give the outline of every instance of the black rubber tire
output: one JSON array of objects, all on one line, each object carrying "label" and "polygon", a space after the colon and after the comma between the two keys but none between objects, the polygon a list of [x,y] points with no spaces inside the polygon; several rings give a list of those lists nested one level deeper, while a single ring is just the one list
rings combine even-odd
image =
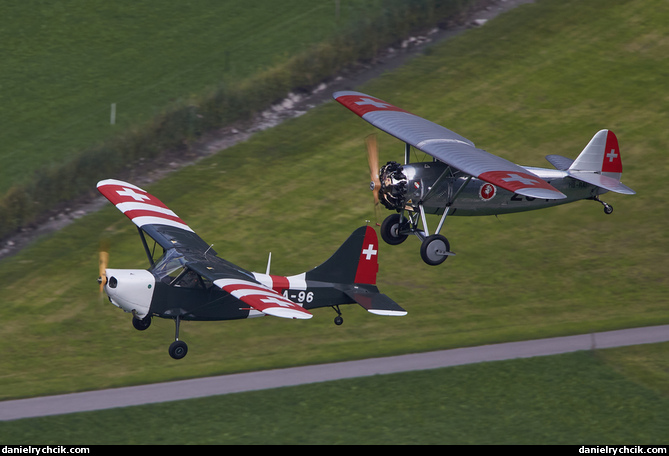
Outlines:
[{"label": "black rubber tire", "polygon": [[448,258],[448,255],[441,254],[438,252],[450,252],[450,245],[447,239],[443,235],[435,234],[427,237],[421,245],[420,253],[423,260],[426,264],[434,266],[441,264]]},{"label": "black rubber tire", "polygon": [[134,328],[140,331],[144,331],[144,330],[148,329],[151,324],[151,317],[148,316],[143,319],[141,319],[134,317],[132,319],[132,323]]},{"label": "black rubber tire", "polygon": [[176,360],[181,359],[185,357],[188,351],[188,347],[186,343],[182,341],[178,340],[171,344],[168,351],[171,357]]},{"label": "black rubber tire", "polygon": [[[382,238],[387,244],[392,245],[399,245],[407,239],[408,235],[404,234],[399,234],[400,224],[400,214],[392,214],[385,219],[382,223],[381,227],[380,232]],[[404,218],[405,223],[409,222]]]}]

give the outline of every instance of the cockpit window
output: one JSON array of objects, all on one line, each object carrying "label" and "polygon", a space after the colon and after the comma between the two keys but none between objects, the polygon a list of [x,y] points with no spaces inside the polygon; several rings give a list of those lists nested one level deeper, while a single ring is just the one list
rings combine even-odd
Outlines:
[{"label": "cockpit window", "polygon": [[207,289],[212,285],[211,281],[201,276],[197,273],[189,268],[185,267],[186,261],[183,255],[179,253],[176,249],[168,249],[165,253],[154,265],[150,270],[155,275],[159,281],[163,282],[175,287],[186,288],[196,288]]},{"label": "cockpit window", "polygon": [[204,278],[194,271],[192,270],[186,269],[170,284],[176,287],[190,288],[194,288],[207,289],[212,285],[211,281]]},{"label": "cockpit window", "polygon": [[160,281],[167,281],[169,282],[180,274],[186,262],[182,254],[181,254],[174,249],[168,249],[165,253],[152,267],[150,270]]}]

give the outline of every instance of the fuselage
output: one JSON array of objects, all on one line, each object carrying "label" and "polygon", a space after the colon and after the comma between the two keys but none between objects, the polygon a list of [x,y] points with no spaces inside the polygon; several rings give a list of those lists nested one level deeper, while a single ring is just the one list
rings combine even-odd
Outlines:
[{"label": "fuselage", "polygon": [[[127,312],[133,313],[140,320],[147,316],[156,316],[164,318],[179,318],[184,320],[210,321],[244,319],[263,316],[266,314],[250,308],[239,300],[191,271],[182,272],[178,269],[169,271],[155,266],[149,270],[119,269],[108,269],[105,290],[111,303]],[[306,309],[354,303],[331,283],[305,280],[304,274],[286,277],[256,273],[251,273],[255,279]]]},{"label": "fuselage", "polygon": [[525,167],[529,171],[544,180],[567,196],[567,198],[556,200],[539,199],[518,195],[476,178],[469,179],[457,171],[439,179],[448,167],[443,162],[422,162],[402,165],[402,172],[406,178],[404,196],[404,209],[416,210],[418,203],[422,201],[425,212],[429,214],[442,214],[446,207],[450,206],[449,215],[469,216],[490,215],[520,212],[555,206],[593,197],[606,192],[606,190],[570,177],[563,171],[552,169]]}]

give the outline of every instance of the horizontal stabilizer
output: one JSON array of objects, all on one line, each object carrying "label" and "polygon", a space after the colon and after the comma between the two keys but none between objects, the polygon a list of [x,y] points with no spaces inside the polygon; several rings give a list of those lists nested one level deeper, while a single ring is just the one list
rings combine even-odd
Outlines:
[{"label": "horizontal stabilizer", "polygon": [[546,159],[558,170],[564,171],[568,170],[571,165],[573,164],[574,160],[560,155],[552,154],[546,156]]},{"label": "horizontal stabilizer", "polygon": [[636,194],[636,192],[620,182],[616,179],[608,176],[591,172],[575,171],[568,171],[568,175],[573,178],[602,188],[613,192],[631,195]]},{"label": "horizontal stabilizer", "polygon": [[349,289],[343,290],[346,295],[352,299],[369,312],[377,315],[386,316],[403,316],[407,314],[407,311],[401,307],[394,301],[386,295],[377,292],[373,292],[361,287],[352,287]]}]

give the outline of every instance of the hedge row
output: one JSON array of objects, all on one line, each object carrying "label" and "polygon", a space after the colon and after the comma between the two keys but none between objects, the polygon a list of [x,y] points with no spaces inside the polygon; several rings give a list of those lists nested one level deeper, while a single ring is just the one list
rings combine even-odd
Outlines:
[{"label": "hedge row", "polygon": [[465,11],[475,0],[390,0],[385,2],[382,14],[373,19],[361,19],[357,24],[326,42],[319,43],[282,63],[237,84],[224,86],[166,110],[146,124],[130,128],[112,139],[83,151],[68,161],[43,168],[25,183],[13,185],[0,201],[0,239],[36,222],[42,214],[59,204],[93,193],[96,181],[124,171],[131,164],[142,158],[153,158],[167,150],[174,150],[210,131],[249,117],[267,108],[294,90],[311,88],[356,62],[371,59],[381,50],[406,38],[413,31],[439,25]]}]

